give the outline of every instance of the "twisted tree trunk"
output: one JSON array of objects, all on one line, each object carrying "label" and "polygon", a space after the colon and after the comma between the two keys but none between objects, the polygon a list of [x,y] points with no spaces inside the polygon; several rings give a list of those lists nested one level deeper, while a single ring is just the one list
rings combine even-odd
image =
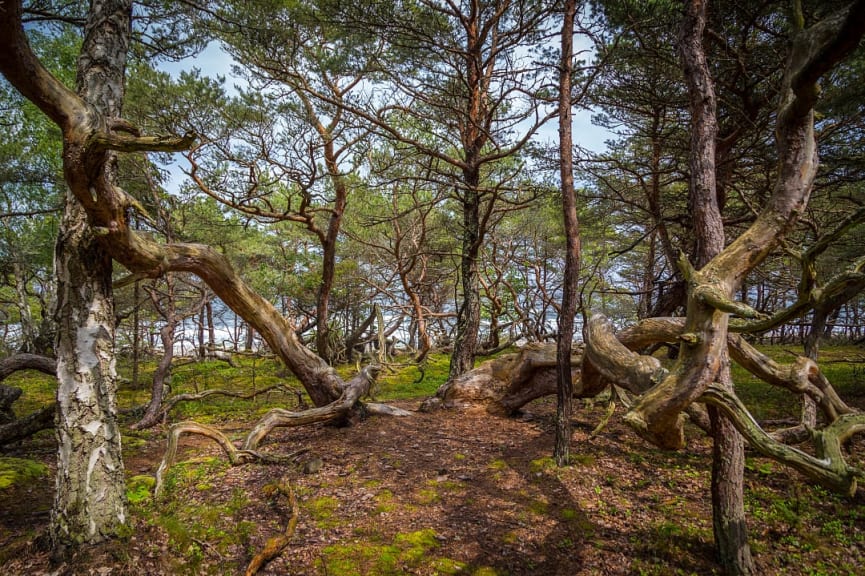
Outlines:
[{"label": "twisted tree trunk", "polygon": [[[714,86],[703,47],[703,35],[707,21],[708,0],[695,0],[687,2],[680,32],[680,51],[690,98],[691,132],[689,205],[693,216],[693,230],[696,242],[695,253],[696,266],[702,267],[724,250],[725,236],[720,204],[716,170],[717,108]],[[722,566],[728,575],[749,575],[754,573],[754,564],[750,552],[744,506],[744,441],[730,421],[714,407],[710,405],[709,414],[713,444],[713,461],[711,487],[713,511],[713,531]],[[708,356],[709,364],[717,362],[715,375],[705,372],[705,380],[711,378],[725,390],[733,391],[729,356],[725,347],[720,350],[717,360]],[[727,314],[713,314],[711,322],[719,340],[726,337]]]}]

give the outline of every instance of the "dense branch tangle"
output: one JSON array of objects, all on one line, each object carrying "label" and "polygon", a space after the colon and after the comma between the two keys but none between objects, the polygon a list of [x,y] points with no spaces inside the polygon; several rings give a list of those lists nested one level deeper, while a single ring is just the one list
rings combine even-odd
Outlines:
[{"label": "dense branch tangle", "polygon": [[[736,302],[733,296],[745,277],[778,248],[807,205],[818,166],[817,148],[814,133],[814,106],[819,93],[818,80],[857,47],[865,31],[865,22],[861,18],[865,3],[860,0],[804,30],[801,20],[794,18],[793,40],[782,87],[776,127],[779,168],[772,195],[752,226],[697,271],[682,257],[678,265],[687,282],[687,316],[682,331],[673,338],[681,343],[681,352],[676,365],[667,371],[653,358],[633,353],[619,343],[600,319],[595,318],[586,326],[586,359],[604,378],[643,394],[626,416],[626,420],[642,436],[662,448],[677,449],[684,446],[683,412],[696,401],[711,403],[724,411],[755,448],[800,470],[835,490],[854,491],[861,472],[845,464],[838,444],[849,435],[863,430],[864,417],[845,407],[814,365],[801,362],[795,377],[784,380],[795,393],[805,392],[821,406],[828,426],[811,434],[816,443],[817,459],[804,458],[803,453],[779,443],[761,431],[736,397],[713,386],[728,342],[728,320],[731,314],[760,325],[766,318],[743,303]],[[807,276],[803,287],[814,288]],[[809,255],[802,259],[807,266]],[[859,274],[858,266],[851,274]]]},{"label": "dense branch tangle", "polygon": [[[735,395],[716,386],[709,386],[696,402],[716,405],[729,416],[736,427],[758,452],[790,466],[831,489],[847,494],[855,493],[858,479],[863,478],[863,471],[848,464],[839,446],[854,434],[865,430],[865,414],[855,411],[844,403],[814,361],[798,356],[793,363],[786,365],[779,364],[757,350],[738,335],[728,334],[726,345],[733,360],[763,381],[796,394],[807,394],[821,410],[826,424],[822,429],[809,431],[816,455],[812,456],[797,448],[784,444],[760,427],[744,405]],[[607,319],[601,315],[593,315],[586,327],[587,345],[583,360],[583,386],[600,388],[590,374],[624,387],[632,393],[642,394],[670,375],[671,370],[664,368],[656,358],[632,352],[658,342],[679,342],[687,345],[693,336],[684,332],[685,318],[655,318],[646,320],[616,335]]]},{"label": "dense branch tangle", "polygon": [[291,322],[282,316],[273,305],[250,288],[237,274],[226,257],[209,246],[187,243],[161,244],[132,230],[129,213],[136,209],[137,201],[110,181],[109,152],[176,151],[188,149],[194,144],[194,134],[187,134],[181,137],[141,136],[135,128],[123,120],[105,117],[50,74],[31,50],[21,25],[21,2],[3,4],[6,11],[0,25],[0,70],[15,87],[42,110],[62,131],[64,143],[64,174],[71,191],[86,210],[90,223],[107,253],[132,273],[131,278],[156,278],[170,271],[186,271],[201,277],[222,301],[254,328],[300,380],[316,406],[325,406],[341,396],[346,384],[321,358],[302,345]]}]

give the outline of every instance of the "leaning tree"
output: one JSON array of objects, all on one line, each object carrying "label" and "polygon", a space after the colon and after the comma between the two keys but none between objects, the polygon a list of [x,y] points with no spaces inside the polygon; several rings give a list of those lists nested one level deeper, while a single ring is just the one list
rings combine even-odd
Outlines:
[{"label": "leaning tree", "polygon": [[[127,268],[131,274],[117,283],[122,285],[146,278],[156,278],[173,271],[190,272],[203,279],[214,293],[257,331],[299,379],[318,408],[304,417],[303,422],[344,417],[368,387],[374,371],[366,370],[346,384],[323,360],[301,344],[292,323],[240,278],[224,255],[207,245],[188,243],[162,243],[135,230],[132,219],[143,204],[119,186],[116,176],[116,153],[184,150],[192,146],[195,136],[148,136],[119,116],[126,54],[130,39],[131,0],[105,0],[91,2],[85,43],[79,58],[79,92],[71,90],[47,70],[30,47],[24,28],[22,1],[1,3],[4,16],[0,22],[0,72],[26,98],[32,102],[61,130],[63,142],[63,172],[68,189],[66,222],[61,227],[57,256],[62,276],[58,354],[63,356],[58,364],[58,400],[63,421],[53,533],[58,547],[85,541],[97,541],[116,533],[126,518],[123,494],[123,468],[115,417],[111,290],[111,259]],[[253,447],[270,428],[298,422],[295,416],[278,411],[268,415],[245,444]]]}]

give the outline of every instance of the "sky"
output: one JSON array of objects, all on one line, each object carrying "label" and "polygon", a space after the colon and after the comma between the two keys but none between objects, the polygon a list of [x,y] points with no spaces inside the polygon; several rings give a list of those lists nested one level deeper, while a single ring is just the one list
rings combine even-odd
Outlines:
[{"label": "sky", "polygon": [[[181,72],[198,68],[205,75],[213,77],[223,75],[226,79],[226,88],[229,93],[236,93],[236,86],[243,85],[243,80],[232,73],[232,67],[235,63],[231,56],[222,50],[217,42],[212,42],[195,57],[176,62],[168,62],[161,64],[159,68],[177,78]],[[607,129],[594,125],[591,120],[592,112],[584,109],[575,109],[573,113],[573,138],[575,145],[593,152],[603,152],[606,148],[606,141],[612,138],[613,134]],[[178,156],[174,164],[167,167],[170,174],[170,181],[167,185],[169,190],[177,190],[185,177],[182,171],[182,159]],[[550,120],[538,133],[539,142],[555,143],[558,139],[558,123]],[[578,36],[575,40],[575,48],[577,52],[584,51],[579,58],[589,58],[587,54],[591,51],[586,39]]]}]

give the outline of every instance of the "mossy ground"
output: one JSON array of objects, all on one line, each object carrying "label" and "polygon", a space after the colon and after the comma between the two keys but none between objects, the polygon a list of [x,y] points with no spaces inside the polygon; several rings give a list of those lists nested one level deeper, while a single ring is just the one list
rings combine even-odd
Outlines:
[{"label": "mossy ground", "polygon": [[[262,448],[285,453],[304,447],[324,463],[319,473],[303,474],[298,466],[230,465],[212,441],[195,437],[183,439],[177,465],[169,471],[163,496],[153,496],[153,475],[164,448],[165,429],[123,433],[132,533],[122,546],[76,559],[78,573],[110,565],[115,574],[238,574],[269,537],[283,531],[289,515],[285,500],[268,496],[267,486],[288,479],[297,494],[300,522],[290,545],[262,574],[385,575],[393,574],[498,576],[532,574],[717,574],[708,497],[710,462],[708,441],[692,430],[688,450],[678,453],[661,452],[642,443],[616,418],[597,439],[588,436],[604,413],[603,402],[580,403],[576,415],[572,466],[559,470],[551,459],[554,406],[550,398],[528,406],[529,416],[506,420],[479,413],[418,414],[408,419],[369,418],[346,428],[319,426],[274,431]],[[753,548],[760,574],[825,575],[859,574],[865,551],[865,498],[861,489],[853,500],[831,494],[777,464],[749,453],[746,470],[748,519]],[[52,453],[49,434],[15,448],[10,455],[33,463],[14,467],[16,480],[0,493],[0,574],[48,572],[48,555],[31,542],[46,526],[50,504]],[[239,370],[217,361],[178,367],[171,382],[173,393],[219,388],[258,391],[276,382],[298,388],[275,361],[243,357]],[[168,421],[191,419],[212,423],[237,438],[269,407],[296,408],[297,394],[275,390],[250,401],[214,396],[203,402],[178,405]],[[447,358],[433,355],[421,383],[414,367],[384,374],[375,396],[412,409],[418,402],[410,399],[431,394],[446,376]],[[825,372],[852,405],[865,406],[860,347],[823,350]],[[778,420],[798,414],[795,400],[736,371],[738,390],[760,418]],[[19,381],[25,392],[19,415],[51,399],[53,383],[28,374]],[[147,387],[122,386],[120,407],[139,405],[147,399]],[[784,363],[793,358],[781,348],[769,351]],[[865,454],[861,438],[849,447],[853,454]]]}]

